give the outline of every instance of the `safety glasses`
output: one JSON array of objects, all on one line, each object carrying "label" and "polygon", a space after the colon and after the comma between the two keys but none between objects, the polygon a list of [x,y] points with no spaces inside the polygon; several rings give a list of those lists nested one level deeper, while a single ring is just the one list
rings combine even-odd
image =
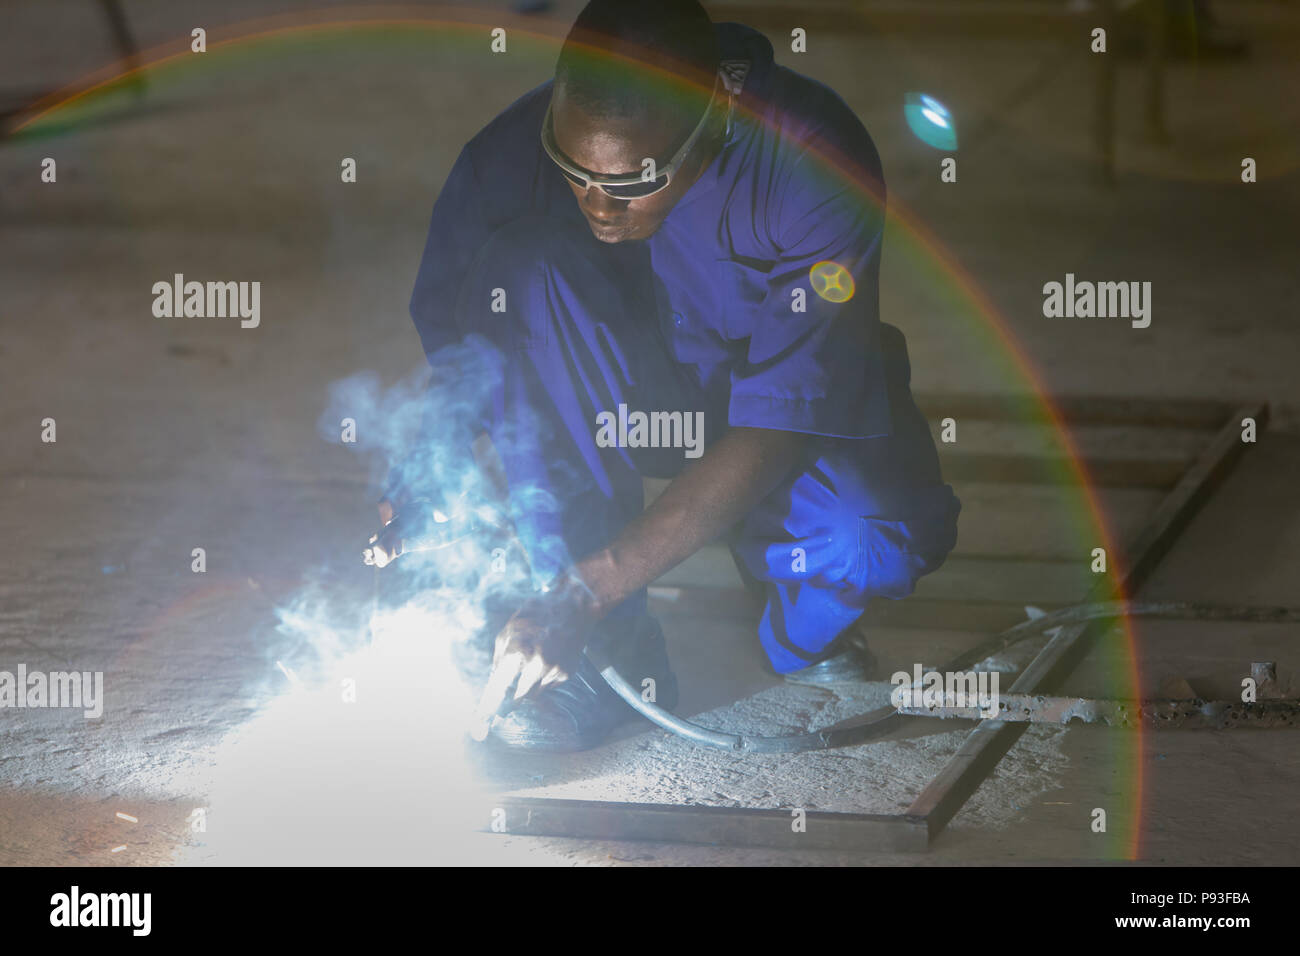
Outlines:
[{"label": "safety glasses", "polygon": [[620,176],[604,176],[587,171],[569,161],[557,146],[554,134],[551,108],[549,104],[542,125],[542,144],[548,155],[570,182],[583,189],[597,188],[612,198],[627,201],[646,198],[664,190],[670,183],[673,175],[681,166],[704,132],[717,95],[718,81],[722,76],[721,71],[715,81],[709,103],[697,125],[666,165],[655,166],[656,177],[649,179],[645,178],[645,173]]}]

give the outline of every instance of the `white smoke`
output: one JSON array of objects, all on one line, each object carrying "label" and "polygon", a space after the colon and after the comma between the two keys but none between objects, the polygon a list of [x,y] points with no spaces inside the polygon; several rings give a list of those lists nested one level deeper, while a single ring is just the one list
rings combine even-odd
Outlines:
[{"label": "white smoke", "polygon": [[[275,637],[267,642],[268,676],[277,690],[252,718],[222,741],[191,782],[193,792],[207,793],[206,832],[195,833],[190,862],[243,865],[479,863],[498,841],[474,833],[490,824],[492,804],[473,771],[465,729],[489,660],[491,636],[534,586],[525,558],[499,533],[468,537],[436,552],[405,555],[379,573],[382,595],[363,602],[315,579],[276,609]],[[476,507],[494,494],[466,446],[473,430],[452,426],[475,415],[500,375],[500,356],[484,348],[460,346],[439,357],[460,370],[455,382],[422,373],[385,390],[376,376],[363,373],[333,384],[321,421],[322,436],[336,442],[342,416],[367,424],[358,430],[357,451],[366,456],[375,488],[397,479]],[[515,489],[515,500],[531,507],[555,507],[542,489]],[[359,546],[339,555],[338,562],[360,562]]]}]

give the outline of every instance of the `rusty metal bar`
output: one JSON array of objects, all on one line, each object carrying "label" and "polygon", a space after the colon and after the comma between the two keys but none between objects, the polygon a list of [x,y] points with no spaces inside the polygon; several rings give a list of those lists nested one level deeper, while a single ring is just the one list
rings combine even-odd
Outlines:
[{"label": "rusty metal bar", "polygon": [[1130,616],[1138,616],[1169,620],[1218,621],[1262,623],[1300,623],[1300,608],[1280,606],[1208,605],[1182,602],[1148,602],[1110,601],[1075,605],[1048,612],[1044,617],[1018,623],[975,648],[961,655],[944,670],[961,671],[976,668],[987,657],[1054,626]]},{"label": "rusty metal bar", "polygon": [[[1021,694],[999,695],[997,703],[997,720],[1007,722],[1057,724],[1065,725],[1077,720],[1086,723],[1098,723],[1121,729],[1228,729],[1239,727],[1266,729],[1300,729],[1300,699],[1259,700],[1249,703],[1238,701],[1209,701],[1197,698],[1184,700],[1114,700]],[[918,705],[899,707],[899,714],[946,719],[984,719],[984,712],[977,706],[942,704],[928,707]]]},{"label": "rusty metal bar", "polygon": [[[1268,409],[1266,403],[1239,407],[1163,501],[1127,550],[1127,561],[1118,565],[1118,578],[1123,590],[1136,593],[1207,497],[1211,494],[1244,450],[1240,421],[1247,416],[1255,419],[1260,430],[1267,421]],[[931,837],[941,832],[1029,725],[989,719],[975,728],[952,759],[910,806],[907,814],[925,820]],[[1097,629],[1095,620],[1063,626],[1009,688],[1012,694],[1035,694],[1051,688],[1067,675],[1084,655]],[[1110,582],[1101,580],[1089,596],[1093,602],[1109,596]]]}]

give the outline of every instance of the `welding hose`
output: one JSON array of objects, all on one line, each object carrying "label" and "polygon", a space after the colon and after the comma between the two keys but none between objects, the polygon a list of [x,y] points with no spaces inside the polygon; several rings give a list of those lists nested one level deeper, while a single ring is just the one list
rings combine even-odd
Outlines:
[{"label": "welding hose", "polygon": [[[850,727],[784,736],[760,736],[733,734],[704,727],[679,717],[654,703],[644,700],[639,690],[633,687],[599,651],[588,648],[587,655],[599,670],[603,679],[627,704],[644,717],[669,732],[699,745],[741,753],[788,753],[840,747],[866,739],[870,733],[848,739]],[[882,714],[880,718],[852,729],[860,732],[880,722],[887,714]],[[888,713],[896,713],[892,707]]]},{"label": "welding hose", "polygon": [[[585,652],[612,690],[639,714],[665,730],[696,744],[739,753],[792,753],[834,748],[858,744],[888,729],[899,712],[891,706],[881,707],[860,717],[823,730],[792,735],[768,736],[734,734],[707,728],[679,717],[649,701],[621,675],[600,648],[592,646]],[[1140,616],[1170,619],[1218,620],[1282,623],[1300,622],[1300,608],[1205,605],[1176,602],[1133,602],[1115,601],[1070,606],[1017,625],[992,640],[965,654],[942,670],[958,670],[960,661],[978,653],[974,664],[998,650],[1045,630],[1070,624],[1117,617]]]}]

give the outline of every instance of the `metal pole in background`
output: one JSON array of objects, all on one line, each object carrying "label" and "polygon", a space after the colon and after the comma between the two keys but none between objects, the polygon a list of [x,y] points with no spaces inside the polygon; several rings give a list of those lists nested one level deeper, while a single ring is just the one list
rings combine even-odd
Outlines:
[{"label": "metal pole in background", "polygon": [[1146,0],[1147,41],[1146,58],[1146,95],[1145,112],[1147,136],[1155,143],[1165,143],[1169,139],[1165,124],[1165,97],[1164,70],[1167,54],[1167,10],[1165,0]]},{"label": "metal pole in background", "polygon": [[100,0],[100,7],[106,18],[116,46],[123,61],[124,72],[131,73],[128,82],[135,90],[137,95],[143,93],[145,83],[143,75],[140,71],[141,61],[139,48],[130,30],[126,15],[120,0]]},{"label": "metal pole in background", "polygon": [[1097,8],[1099,24],[1105,31],[1107,47],[1105,53],[1090,53],[1097,59],[1094,116],[1094,139],[1099,172],[1102,182],[1107,185],[1115,185],[1115,58],[1118,54],[1113,46],[1117,39],[1116,32],[1115,0],[1098,0]]}]

